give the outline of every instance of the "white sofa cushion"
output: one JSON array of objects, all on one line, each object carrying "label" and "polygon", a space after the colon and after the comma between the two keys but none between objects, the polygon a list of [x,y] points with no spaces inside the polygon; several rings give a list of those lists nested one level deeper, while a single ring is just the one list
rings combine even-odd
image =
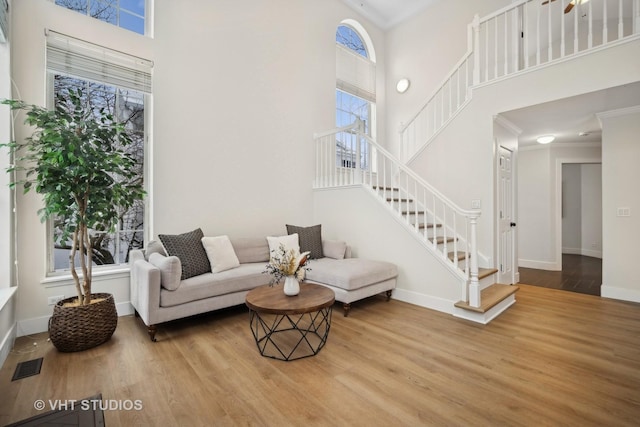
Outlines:
[{"label": "white sofa cushion", "polygon": [[306,280],[324,284],[328,284],[346,290],[354,290],[396,277],[398,273],[396,265],[388,262],[364,259],[360,258],[347,258],[340,260],[333,259],[325,257],[321,259],[312,261],[309,265],[309,269],[306,274]]},{"label": "white sofa cushion", "polygon": [[278,251],[281,244],[284,245],[285,251],[294,250],[298,253],[300,253],[299,238],[298,234],[294,232],[294,234],[282,236],[267,236],[270,254],[271,254],[275,251]]},{"label": "white sofa cushion", "polygon": [[231,238],[231,242],[235,252],[241,264],[259,262],[268,262],[270,258],[269,247],[266,237],[247,237],[245,238]]},{"label": "white sofa cushion", "polygon": [[176,256],[164,256],[157,252],[153,252],[149,257],[149,262],[160,270],[161,278],[161,286],[170,291],[175,291],[180,286],[181,280],[182,268],[180,259]]},{"label": "white sofa cushion", "polygon": [[203,237],[201,240],[204,247],[211,266],[211,272],[216,273],[238,267],[240,263],[228,236],[222,235],[223,236],[207,237]]},{"label": "white sofa cushion", "polygon": [[347,247],[346,242],[342,241],[332,240],[323,240],[323,250],[324,256],[330,258],[338,260],[344,259]]},{"label": "white sofa cushion", "polygon": [[162,289],[160,295],[160,307],[169,307],[218,296],[250,290],[258,286],[265,285],[269,283],[269,275],[261,273],[265,270],[265,263],[250,263],[242,264],[236,268],[217,273],[207,273],[187,279],[183,280],[177,290],[172,292]]}]

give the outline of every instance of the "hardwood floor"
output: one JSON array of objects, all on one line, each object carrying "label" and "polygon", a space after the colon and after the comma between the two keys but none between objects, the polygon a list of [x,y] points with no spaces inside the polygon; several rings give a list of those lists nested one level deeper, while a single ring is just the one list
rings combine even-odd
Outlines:
[{"label": "hardwood floor", "polygon": [[531,285],[601,296],[600,290],[602,282],[602,259],[578,255],[567,254],[563,254],[562,259],[562,271],[553,271],[525,268],[520,267],[518,270],[520,274],[520,282]]},{"label": "hardwood floor", "polygon": [[[106,426],[161,425],[191,426],[204,425],[321,425],[386,426],[390,425],[507,426],[636,426],[640,417],[640,304],[635,304],[521,284],[516,304],[488,325],[474,324],[445,314],[393,300],[388,302],[376,297],[354,304],[350,316],[345,319],[336,304],[327,345],[317,356],[287,363],[260,357],[250,332],[247,308],[239,307],[175,322],[158,329],[158,343],[151,343],[139,318],[121,317],[115,335],[107,344],[84,352],[67,354],[57,352],[42,333],[34,338],[21,337],[0,372],[0,425],[36,415],[35,400],[76,399],[101,393],[105,401],[140,401],[142,410],[105,410]],[[44,356],[41,374],[11,382],[17,363]]]}]

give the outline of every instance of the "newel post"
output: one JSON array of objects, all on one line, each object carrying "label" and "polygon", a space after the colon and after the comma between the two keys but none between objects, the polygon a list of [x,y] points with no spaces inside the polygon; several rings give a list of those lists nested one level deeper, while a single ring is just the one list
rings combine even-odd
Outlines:
[{"label": "newel post", "polygon": [[480,30],[480,19],[478,14],[476,14],[472,22],[473,32],[473,56],[474,60],[473,79],[473,84],[476,85],[480,83],[480,38],[479,34]]},{"label": "newel post", "polygon": [[469,218],[470,228],[470,238],[471,242],[470,255],[470,269],[469,292],[469,305],[472,307],[479,307],[481,303],[480,299],[480,289],[478,277],[478,262],[477,239],[477,224],[478,216],[474,215]]}]

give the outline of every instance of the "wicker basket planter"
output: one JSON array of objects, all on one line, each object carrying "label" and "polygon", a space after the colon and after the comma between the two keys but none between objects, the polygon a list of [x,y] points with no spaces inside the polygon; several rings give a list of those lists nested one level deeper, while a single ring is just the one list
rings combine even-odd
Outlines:
[{"label": "wicker basket planter", "polygon": [[49,334],[51,341],[60,352],[73,352],[86,350],[97,346],[109,340],[116,329],[118,318],[113,295],[106,293],[92,294],[92,299],[103,299],[102,301],[82,306],[63,307],[65,303],[72,302],[76,297],[64,299],[56,303],[52,316],[49,321]]}]

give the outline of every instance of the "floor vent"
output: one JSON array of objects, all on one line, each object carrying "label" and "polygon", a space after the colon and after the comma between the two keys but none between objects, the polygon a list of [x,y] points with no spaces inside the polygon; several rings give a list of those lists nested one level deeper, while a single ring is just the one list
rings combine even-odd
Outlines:
[{"label": "floor vent", "polygon": [[27,377],[39,374],[42,366],[43,358],[39,358],[23,362],[18,363],[12,379],[12,381],[18,380]]}]

